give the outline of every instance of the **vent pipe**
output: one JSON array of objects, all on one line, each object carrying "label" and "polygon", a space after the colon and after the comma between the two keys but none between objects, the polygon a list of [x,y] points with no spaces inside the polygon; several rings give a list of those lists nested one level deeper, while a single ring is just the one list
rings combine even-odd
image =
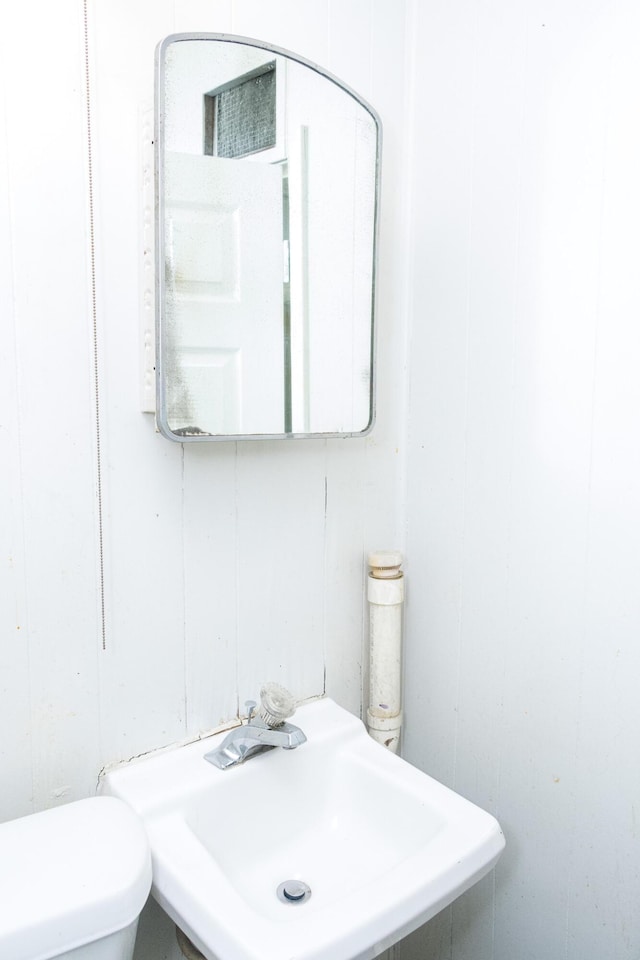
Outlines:
[{"label": "vent pipe", "polygon": [[368,598],[370,609],[370,664],[369,705],[367,713],[368,730],[371,736],[394,753],[398,752],[402,722],[402,610],[404,599],[404,577],[401,569],[402,555],[397,551],[378,551],[369,555]]}]

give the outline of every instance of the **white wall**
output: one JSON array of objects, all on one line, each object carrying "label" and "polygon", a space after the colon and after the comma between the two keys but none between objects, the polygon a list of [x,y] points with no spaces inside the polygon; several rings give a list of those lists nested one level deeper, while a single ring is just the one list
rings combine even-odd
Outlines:
[{"label": "white wall", "polygon": [[448,3],[414,3],[415,70],[414,237],[407,521],[407,686],[405,754],[416,763],[499,816],[507,836],[507,849],[495,873],[400,948],[401,960],[603,960],[636,960],[640,953],[638,798],[640,794],[640,642],[640,58],[640,10],[635,0],[485,0],[454,0]]},{"label": "white wall", "polygon": [[[499,816],[509,844],[496,872],[396,950],[400,960],[636,960],[640,949],[637,816],[640,526],[640,286],[636,279],[640,257],[640,69],[635,49],[640,17],[631,0],[496,0],[411,1],[407,37],[414,38],[413,151],[408,154],[404,106],[405,6],[396,0],[97,0],[89,7],[97,328],[102,452],[106,650],[101,628],[83,20],[81,0],[64,0],[3,10],[0,37],[0,315],[1,544],[0,589],[0,820],[90,794],[102,765],[199,732],[232,715],[265,676],[285,682],[301,696],[327,691],[356,713],[361,707],[364,555],[371,547],[402,546],[407,173],[412,166],[412,303],[407,478],[406,756]],[[139,408],[140,107],[151,95],[153,47],[163,34],[182,29],[225,30],[287,45],[340,75],[374,103],[386,124],[379,299],[379,422],[367,441],[174,446],[158,436]],[[137,960],[175,960],[170,925],[153,908],[144,915]]]},{"label": "white wall", "polygon": [[[383,209],[379,296],[379,417],[375,433],[367,440],[174,446],[154,432],[152,417],[139,412],[139,274],[142,251],[142,106],[153,97],[153,48],[165,34],[183,30],[234,32],[289,47],[335,72],[377,106],[386,126],[385,176],[390,185],[403,179],[404,40],[403,4],[389,0],[136,0],[96,0],[88,4],[90,57],[96,301],[100,417],[106,646],[103,650],[96,478],[97,474],[83,7],[81,0],[40,1],[3,10],[0,37],[0,312],[3,318],[0,357],[1,527],[0,642],[0,820],[93,793],[101,766],[194,735],[232,717],[263,679],[280,680],[302,698],[326,691],[355,713],[360,712],[365,614],[363,587],[367,551],[398,543],[401,527],[399,425],[404,341],[397,332],[404,310],[401,281],[405,268],[403,191],[387,190]],[[138,956],[158,960],[174,955],[169,924],[151,910],[143,921]]]}]

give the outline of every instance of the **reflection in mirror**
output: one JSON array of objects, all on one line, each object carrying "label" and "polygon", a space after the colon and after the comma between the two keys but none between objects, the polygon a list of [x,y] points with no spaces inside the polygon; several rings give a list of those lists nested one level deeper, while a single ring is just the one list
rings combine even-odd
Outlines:
[{"label": "reflection in mirror", "polygon": [[374,276],[380,129],[378,116],[354,93],[316,67],[290,53],[243,38],[181,34],[167,38],[158,48],[156,157],[157,183],[157,349],[158,425],[163,435],[178,441],[261,437],[355,435],[368,432],[373,422],[374,375],[373,338]]}]

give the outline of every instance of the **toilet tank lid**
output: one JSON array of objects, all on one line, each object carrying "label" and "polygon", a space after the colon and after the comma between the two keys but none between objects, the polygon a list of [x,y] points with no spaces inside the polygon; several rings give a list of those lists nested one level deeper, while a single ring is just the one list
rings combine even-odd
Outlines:
[{"label": "toilet tank lid", "polygon": [[126,804],[114,797],[92,797],[0,824],[0,957],[15,960],[45,960],[123,929],[136,919],[148,896],[151,884],[151,867],[149,847],[142,821]]}]

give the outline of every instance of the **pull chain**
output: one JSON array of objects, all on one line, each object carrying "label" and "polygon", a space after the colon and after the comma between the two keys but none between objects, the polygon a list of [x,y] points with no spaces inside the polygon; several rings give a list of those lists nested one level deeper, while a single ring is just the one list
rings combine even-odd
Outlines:
[{"label": "pull chain", "polygon": [[97,512],[99,567],[99,587],[102,649],[106,650],[105,574],[102,481],[101,426],[97,306],[96,285],[95,227],[94,216],[93,166],[91,116],[91,97],[88,8],[88,0],[83,0],[84,16],[85,78],[88,188],[91,291],[91,306],[93,341],[93,372],[95,435]]}]

